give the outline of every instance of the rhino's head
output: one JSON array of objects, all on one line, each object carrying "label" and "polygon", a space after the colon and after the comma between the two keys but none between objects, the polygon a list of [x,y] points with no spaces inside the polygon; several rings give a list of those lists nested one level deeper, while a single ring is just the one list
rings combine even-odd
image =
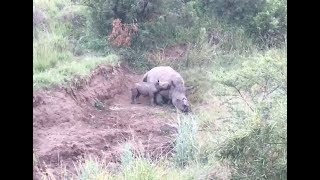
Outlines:
[{"label": "rhino's head", "polygon": [[173,95],[172,98],[172,104],[177,108],[183,112],[188,113],[190,110],[190,106],[188,101],[185,95],[181,94],[177,95]]},{"label": "rhino's head", "polygon": [[172,91],[172,104],[177,108],[183,112],[187,113],[191,111],[190,105],[187,98],[185,94],[185,88],[183,86],[179,87],[180,86],[175,86],[173,82],[171,86],[173,88]]},{"label": "rhino's head", "polygon": [[171,85],[169,82],[163,82],[158,80],[155,84],[156,89],[160,91],[162,90],[166,90],[170,89]]}]

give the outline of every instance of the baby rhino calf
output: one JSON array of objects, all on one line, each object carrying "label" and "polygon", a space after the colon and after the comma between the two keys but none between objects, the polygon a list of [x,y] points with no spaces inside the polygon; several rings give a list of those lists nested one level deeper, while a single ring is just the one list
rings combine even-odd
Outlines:
[{"label": "baby rhino calf", "polygon": [[159,79],[155,84],[153,83],[147,82],[143,82],[135,83],[135,85],[131,90],[132,95],[131,98],[132,101],[131,102],[132,104],[136,104],[136,102],[140,95],[147,96],[149,96],[150,100],[150,105],[154,106],[154,100],[157,93],[162,90],[166,90],[170,88],[170,83],[164,82],[159,82]]}]

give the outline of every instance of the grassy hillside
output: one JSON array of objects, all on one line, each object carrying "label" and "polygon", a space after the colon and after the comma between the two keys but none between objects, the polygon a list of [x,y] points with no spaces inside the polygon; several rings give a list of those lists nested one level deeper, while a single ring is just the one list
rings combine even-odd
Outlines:
[{"label": "grassy hillside", "polygon": [[81,5],[77,5],[71,1],[61,1],[35,0],[33,8],[33,80],[33,85],[34,89],[49,87],[66,83],[75,75],[87,76],[97,65],[105,63],[114,65],[119,61],[119,56],[110,52],[106,52],[103,54],[99,54],[88,48],[82,48],[81,51],[85,51],[87,53],[79,52],[78,48],[81,44],[77,42],[86,36],[88,32],[87,20],[88,16],[87,8]]},{"label": "grassy hillside", "polygon": [[[115,172],[110,172],[99,158],[87,157],[84,162],[74,162],[78,173],[72,174],[62,167],[61,175],[57,179],[117,179],[259,179],[287,179],[287,57],[286,50],[287,16],[285,0],[204,1],[200,0],[185,1],[171,0],[158,1],[102,0],[97,1],[87,0],[33,0],[33,15],[33,87],[37,89],[66,83],[76,75],[87,76],[98,64],[109,64],[114,65],[121,61],[127,62],[136,72],[142,72],[157,65],[169,65],[180,71],[187,84],[194,87],[189,97],[194,109],[193,114],[188,116],[178,114],[176,118],[178,125],[178,134],[175,144],[173,157],[160,157],[158,161],[154,161],[144,156],[139,156],[132,152],[130,144],[125,145],[120,168]],[[182,46],[186,47],[183,51],[185,55],[174,61],[166,60],[161,50],[171,47]],[[112,24],[118,17],[121,21],[122,29]],[[53,179],[49,172],[44,178]],[[109,37],[113,34],[114,38]]]}]

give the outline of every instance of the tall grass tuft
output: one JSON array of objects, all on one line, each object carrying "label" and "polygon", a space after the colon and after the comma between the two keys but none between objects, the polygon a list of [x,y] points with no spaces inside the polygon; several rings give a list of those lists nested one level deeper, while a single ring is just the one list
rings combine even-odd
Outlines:
[{"label": "tall grass tuft", "polygon": [[112,179],[112,177],[108,172],[106,169],[106,164],[100,159],[96,157],[90,156],[86,158],[83,163],[78,163],[80,164],[76,165],[77,179],[82,180],[93,180],[91,179],[100,180],[107,180]]},{"label": "tall grass tuft", "polygon": [[192,115],[183,115],[178,118],[178,135],[176,139],[176,143],[174,149],[175,153],[173,157],[173,159],[176,165],[182,167],[188,164],[190,161],[195,160],[198,149],[197,135],[198,129],[198,120],[196,116]]}]

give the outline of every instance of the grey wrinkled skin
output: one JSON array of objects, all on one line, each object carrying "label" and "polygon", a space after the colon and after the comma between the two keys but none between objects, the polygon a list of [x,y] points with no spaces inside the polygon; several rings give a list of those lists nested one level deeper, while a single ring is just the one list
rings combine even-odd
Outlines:
[{"label": "grey wrinkled skin", "polygon": [[182,76],[176,71],[170,67],[168,66],[159,66],[153,68],[146,73],[143,77],[143,82],[147,82],[154,83],[158,81],[158,80],[162,82],[169,82],[171,83],[171,87],[167,90],[162,90],[157,93],[155,98],[156,104],[168,103],[172,103],[176,108],[183,112],[188,112],[191,110],[190,107],[188,100],[185,94],[186,94],[186,90]]},{"label": "grey wrinkled skin", "polygon": [[150,105],[154,105],[154,100],[156,95],[159,91],[169,89],[171,85],[169,83],[165,82],[161,82],[157,81],[156,83],[144,82],[135,83],[134,87],[132,88],[131,89],[131,102],[132,104],[136,104],[138,99],[140,95],[149,96],[150,98]]}]

